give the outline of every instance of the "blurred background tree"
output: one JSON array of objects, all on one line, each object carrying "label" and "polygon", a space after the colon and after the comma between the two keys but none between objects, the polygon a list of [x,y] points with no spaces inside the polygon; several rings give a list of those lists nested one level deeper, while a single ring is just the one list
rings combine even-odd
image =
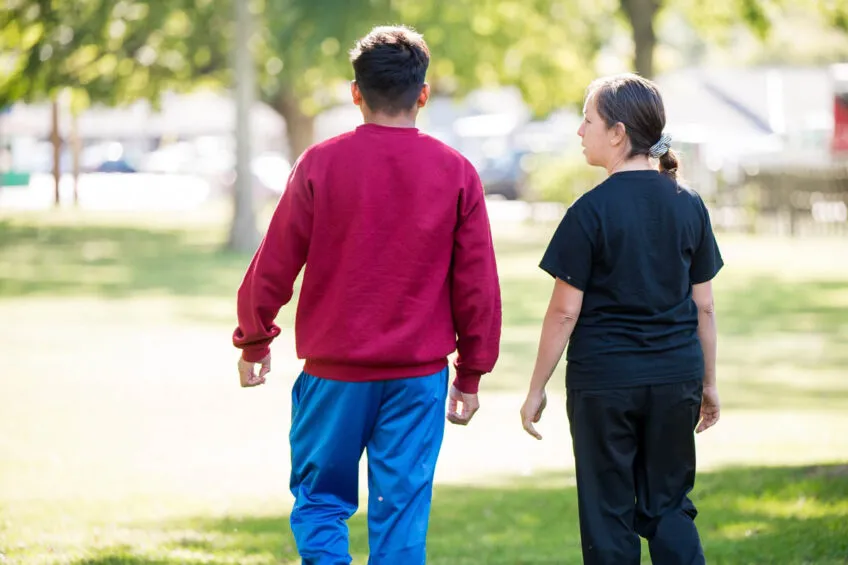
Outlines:
[{"label": "blurred background tree", "polygon": [[538,115],[581,99],[586,83],[593,75],[593,58],[606,38],[603,4],[586,0],[436,0],[424,3],[419,0],[329,1],[290,0],[286,2],[264,2],[261,8],[260,89],[262,98],[285,118],[292,160],[314,140],[314,119],[319,113],[349,96],[347,84],[353,77],[347,54],[357,38],[367,33],[374,25],[402,22],[423,33],[431,50],[432,62],[428,78],[435,94],[461,95],[481,86],[512,85],[519,87],[526,101]]},{"label": "blurred background tree", "polygon": [[18,101],[32,102],[51,100],[53,108],[52,140],[54,145],[55,202],[59,200],[59,154],[62,141],[58,132],[59,97],[64,93],[69,94],[71,110],[75,115],[96,103],[114,106],[146,99],[156,104],[162,92],[187,90],[222,84],[228,65],[223,49],[212,47],[221,44],[208,34],[211,29],[229,34],[228,18],[212,0],[175,0],[168,2],[135,2],[124,0],[76,0],[72,2],[52,2],[48,0],[7,0],[5,11],[0,12],[0,58],[3,71],[0,75],[0,109]]},{"label": "blurred background tree", "polygon": [[[71,112],[78,113],[94,104],[123,105],[143,98],[156,104],[163,93],[202,88],[232,89],[238,82],[234,73],[234,53],[242,46],[253,61],[257,95],[284,119],[289,161],[294,161],[315,139],[315,118],[328,108],[348,101],[348,83],[353,77],[347,55],[355,40],[376,25],[402,22],[423,32],[433,54],[429,78],[434,94],[460,97],[480,87],[516,86],[535,117],[543,117],[560,108],[579,108],[587,84],[598,74],[630,68],[648,77],[665,70],[721,57],[747,64],[780,61],[825,63],[847,56],[848,2],[844,0],[712,0],[396,0],[245,0],[256,32],[252,40],[235,42],[235,5],[229,0],[106,0],[7,0],[0,22],[0,109],[18,101],[53,101],[54,170],[57,202],[60,171],[58,161],[62,141],[57,128],[60,96],[69,96]],[[249,230],[256,223],[243,195],[235,213],[234,231]],[[256,237],[244,236],[234,248],[250,249]],[[241,180],[236,191],[237,204],[240,191],[251,191],[249,182]]]}]

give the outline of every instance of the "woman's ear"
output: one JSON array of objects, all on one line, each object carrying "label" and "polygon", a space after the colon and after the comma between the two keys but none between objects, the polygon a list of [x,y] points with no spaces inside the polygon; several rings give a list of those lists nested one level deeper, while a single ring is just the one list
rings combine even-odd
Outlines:
[{"label": "woman's ear", "polygon": [[619,146],[627,140],[626,126],[621,122],[617,122],[610,130],[610,144],[613,146]]}]

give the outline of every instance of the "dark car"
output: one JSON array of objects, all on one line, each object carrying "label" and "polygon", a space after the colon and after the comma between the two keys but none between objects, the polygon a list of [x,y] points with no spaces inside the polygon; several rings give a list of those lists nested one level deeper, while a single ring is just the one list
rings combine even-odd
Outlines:
[{"label": "dark car", "polygon": [[499,195],[509,200],[520,199],[525,193],[527,174],[522,165],[522,159],[528,153],[519,151],[510,151],[493,158],[487,158],[479,168],[479,174],[486,194],[493,195]]}]

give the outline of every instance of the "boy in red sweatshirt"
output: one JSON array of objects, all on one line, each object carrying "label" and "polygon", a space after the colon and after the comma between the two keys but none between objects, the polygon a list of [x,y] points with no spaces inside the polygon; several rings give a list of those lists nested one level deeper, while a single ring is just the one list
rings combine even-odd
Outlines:
[{"label": "boy in red sweatshirt", "polygon": [[358,508],[358,464],[365,449],[368,455],[370,565],[423,565],[435,466],[443,437],[448,384],[447,356],[457,350],[456,376],[450,389],[447,420],[465,426],[479,407],[477,393],[480,376],[492,370],[498,356],[501,325],[500,291],[483,189],[474,167],[456,151],[415,129],[416,115],[430,95],[425,79],[430,53],[422,37],[406,27],[378,27],[358,42],[350,55],[356,78],[351,87],[353,100],[362,110],[365,123],[352,131],[311,147],[296,162],[262,244],[254,256],[238,292],[238,326],[233,335],[234,345],[243,350],[239,368],[242,387],[261,385],[270,369],[270,343],[280,332],[274,321],[279,309],[291,300],[296,277],[305,265],[295,324],[296,349],[305,366],[293,387],[290,440],[292,467],[290,486],[296,501],[289,520],[304,565],[350,564],[347,521]]}]

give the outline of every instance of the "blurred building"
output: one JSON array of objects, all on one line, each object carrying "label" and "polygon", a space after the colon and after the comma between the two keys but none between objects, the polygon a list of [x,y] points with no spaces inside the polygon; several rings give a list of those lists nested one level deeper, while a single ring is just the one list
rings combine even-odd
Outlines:
[{"label": "blurred building", "polygon": [[684,152],[685,175],[713,202],[717,222],[727,228],[755,230],[763,218],[775,229],[788,232],[842,230],[848,226],[848,156],[843,147],[847,120],[841,106],[847,92],[844,66],[824,67],[773,67],[726,69],[687,69],[662,76],[657,80],[663,90],[668,116],[668,129]]}]

